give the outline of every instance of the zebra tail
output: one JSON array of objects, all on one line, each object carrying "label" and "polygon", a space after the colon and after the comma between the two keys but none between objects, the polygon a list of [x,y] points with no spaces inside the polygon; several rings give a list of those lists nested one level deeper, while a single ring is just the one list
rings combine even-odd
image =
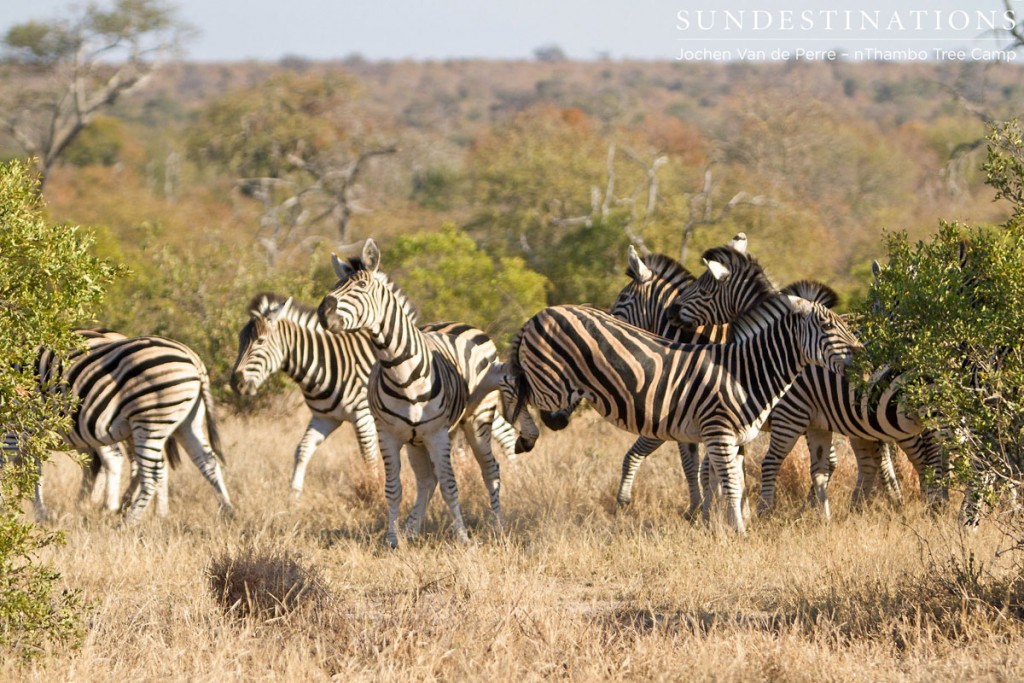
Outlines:
[{"label": "zebra tail", "polygon": [[177,469],[177,468],[181,461],[180,450],[175,438],[171,437],[166,441],[165,448],[166,458],[170,469]]}]

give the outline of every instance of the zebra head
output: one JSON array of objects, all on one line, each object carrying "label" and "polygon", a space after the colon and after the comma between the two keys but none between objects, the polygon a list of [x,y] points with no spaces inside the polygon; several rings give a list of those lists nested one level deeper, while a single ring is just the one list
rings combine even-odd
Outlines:
[{"label": "zebra head", "polygon": [[682,288],[672,307],[672,315],[683,327],[692,328],[702,325],[719,325],[732,322],[776,291],[760,265],[752,256],[746,253],[746,237],[741,233],[728,245],[711,249],[702,254],[706,270],[700,277]]},{"label": "zebra head", "polygon": [[376,289],[387,285],[377,276],[380,263],[380,251],[373,239],[367,239],[362,249],[361,257],[345,261],[332,253],[332,264],[339,280],[324,298],[318,309],[318,316],[321,326],[334,333],[374,327],[380,316],[380,296]]},{"label": "zebra head", "polygon": [[237,393],[246,396],[255,395],[260,386],[275,372],[280,369],[284,360],[284,351],[279,332],[279,321],[291,311],[293,306],[292,298],[285,299],[273,294],[258,294],[250,304],[250,319],[239,333],[239,350],[232,374],[232,386]]},{"label": "zebra head", "polygon": [[796,332],[801,351],[808,363],[823,366],[839,374],[852,362],[854,352],[863,347],[838,315],[820,303],[811,302],[797,296],[790,295],[785,297],[798,317],[799,321]]},{"label": "zebra head", "polygon": [[688,270],[672,258],[661,254],[653,254],[642,260],[632,245],[628,249],[628,267],[626,273],[631,280],[620,292],[609,312],[614,317],[656,334],[663,334],[674,321],[668,320],[669,305],[679,293],[682,287],[694,279]]}]

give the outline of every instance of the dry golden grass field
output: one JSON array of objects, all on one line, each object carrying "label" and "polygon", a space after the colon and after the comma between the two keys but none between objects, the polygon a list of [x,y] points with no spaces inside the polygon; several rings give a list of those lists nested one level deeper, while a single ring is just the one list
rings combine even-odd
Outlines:
[{"label": "dry golden grass field", "polygon": [[[881,504],[860,514],[847,511],[854,474],[851,454],[845,445],[833,488],[834,521],[825,525],[801,505],[807,486],[806,453],[796,452],[783,470],[780,511],[771,519],[755,519],[746,540],[684,522],[686,491],[674,446],[651,455],[638,478],[634,506],[617,512],[613,499],[622,455],[632,438],[590,415],[579,415],[564,433],[544,433],[537,450],[502,468],[507,530],[500,537],[489,529],[480,474],[468,456],[457,463],[461,495],[474,542],[466,548],[453,543],[447,509],[435,494],[423,537],[392,552],[383,546],[384,493],[361,473],[351,429],[343,426],[314,457],[301,502],[290,504],[287,490],[292,453],[308,414],[296,398],[258,416],[221,418],[228,482],[239,515],[232,521],[219,520],[213,493],[189,461],[171,474],[170,517],[159,521],[152,508],[137,528],[119,529],[113,517],[75,506],[78,472],[71,460],[58,454],[46,470],[48,499],[68,543],[50,554],[68,586],[82,589],[90,606],[85,639],[77,651],[47,654],[25,666],[9,662],[0,673],[4,680],[70,681],[547,680],[915,681],[1024,679],[1024,634],[1018,610],[1000,590],[1012,578],[1017,558],[994,552],[1009,543],[990,522],[969,538],[959,533],[955,511],[932,517],[916,503],[915,486],[904,476],[910,504],[898,511]],[[406,464],[405,514],[415,490]],[[751,451],[756,461],[766,445],[760,439]]]}]

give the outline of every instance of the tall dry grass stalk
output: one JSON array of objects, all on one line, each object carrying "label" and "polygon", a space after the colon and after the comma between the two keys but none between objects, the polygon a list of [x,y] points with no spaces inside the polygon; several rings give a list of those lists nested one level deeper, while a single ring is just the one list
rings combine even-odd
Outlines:
[{"label": "tall dry grass stalk", "polygon": [[[807,485],[806,452],[795,453],[783,472],[779,514],[755,522],[744,540],[683,522],[687,499],[675,448],[663,448],[648,459],[638,479],[634,505],[617,511],[613,501],[621,458],[632,438],[589,415],[580,415],[565,433],[545,433],[536,451],[503,468],[503,502],[508,524],[503,536],[491,532],[480,474],[470,457],[456,463],[466,519],[476,538],[468,548],[453,544],[446,507],[435,495],[422,538],[391,552],[382,544],[384,509],[382,489],[362,473],[350,428],[339,430],[314,458],[301,501],[290,503],[287,489],[292,453],[306,418],[299,412],[227,420],[223,432],[228,458],[228,483],[239,514],[233,522],[219,519],[211,489],[188,462],[171,475],[171,516],[164,521],[149,517],[135,529],[118,529],[114,518],[73,505],[79,472],[61,455],[47,470],[47,493],[69,542],[52,556],[69,586],[83,588],[92,606],[86,640],[79,651],[48,656],[23,668],[5,663],[3,679],[90,681],[357,680],[785,680],[916,681],[1024,678],[1024,632],[1013,609],[968,590],[971,577],[992,587],[1010,586],[1015,561],[994,556],[1004,539],[991,526],[966,539],[959,532],[954,511],[930,517],[913,499],[902,511],[881,504],[859,514],[846,512],[854,476],[851,453],[844,447],[832,491],[835,520],[826,525],[803,506]],[[956,579],[972,552],[979,570]],[[406,476],[407,508],[415,487]]]}]

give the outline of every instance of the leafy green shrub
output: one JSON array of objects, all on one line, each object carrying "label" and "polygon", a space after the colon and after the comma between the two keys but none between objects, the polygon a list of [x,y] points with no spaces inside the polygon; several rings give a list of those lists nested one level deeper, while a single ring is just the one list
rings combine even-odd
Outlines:
[{"label": "leafy green shrub", "polygon": [[112,117],[95,117],[69,145],[65,152],[65,160],[78,167],[93,165],[111,166],[117,163],[124,141],[123,125],[120,120]]},{"label": "leafy green shrub", "polygon": [[409,295],[420,312],[421,322],[450,320],[464,322],[478,326],[490,335],[500,347],[506,344],[527,319],[546,305],[547,279],[527,267],[521,258],[505,257],[496,260],[480,249],[472,239],[449,224],[441,232],[419,233],[398,238],[384,253],[382,267]]},{"label": "leafy green shrub", "polygon": [[0,348],[4,348],[4,362],[0,363],[0,423],[4,430],[25,435],[22,441],[23,463],[7,463],[0,472],[0,649],[26,657],[37,653],[48,644],[76,644],[81,635],[81,595],[76,591],[56,592],[61,575],[35,558],[35,552],[62,541],[60,534],[46,532],[24,521],[21,511],[22,501],[31,494],[36,474],[30,457],[47,458],[50,450],[62,446],[60,431],[67,426],[68,402],[58,395],[44,395],[35,389],[34,361],[39,344],[57,350],[71,350],[76,342],[70,331],[76,323],[92,319],[90,314],[117,271],[89,254],[90,238],[75,227],[51,225],[44,218],[37,183],[22,164],[13,162],[0,166],[0,298]]},{"label": "leafy green shrub", "polygon": [[943,223],[933,239],[911,244],[904,232],[887,236],[889,260],[860,309],[863,335],[869,342],[860,363],[863,373],[887,365],[901,374],[903,401],[919,413],[927,426],[940,430],[959,476],[976,488],[981,481],[1020,478],[1024,445],[1024,353],[1020,343],[1020,332],[1024,327],[1024,149],[1017,122],[994,128],[989,135],[988,180],[1000,197],[1011,200],[1013,216],[999,228]]}]

